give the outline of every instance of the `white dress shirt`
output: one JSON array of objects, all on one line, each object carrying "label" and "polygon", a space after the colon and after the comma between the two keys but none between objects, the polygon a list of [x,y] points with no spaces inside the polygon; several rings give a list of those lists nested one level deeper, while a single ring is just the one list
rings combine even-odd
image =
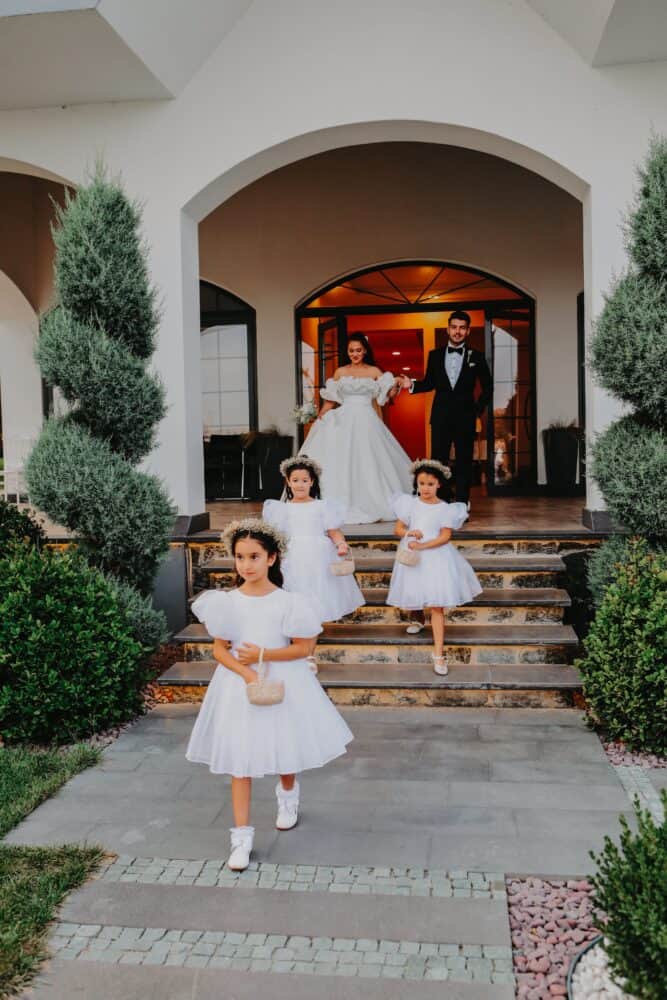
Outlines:
[{"label": "white dress shirt", "polygon": [[451,349],[457,346],[448,343],[445,355],[445,368],[452,390],[455,386],[462,370],[465,352],[465,344],[461,345],[461,353],[456,353]]}]

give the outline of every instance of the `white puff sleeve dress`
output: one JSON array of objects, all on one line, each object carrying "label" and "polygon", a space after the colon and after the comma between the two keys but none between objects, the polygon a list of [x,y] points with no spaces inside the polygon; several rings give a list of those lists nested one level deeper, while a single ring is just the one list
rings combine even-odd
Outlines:
[{"label": "white puff sleeve dress", "polygon": [[[483,591],[474,570],[451,541],[436,548],[421,550],[419,563],[412,567],[395,561],[386,604],[408,610],[419,610],[429,607],[442,607],[453,608],[471,601]],[[465,521],[467,512],[465,503],[445,503],[427,504],[415,496],[404,494],[393,498],[394,515],[411,529],[420,529],[423,535],[421,542],[435,539],[443,528],[459,529]],[[403,538],[399,547],[406,547],[411,539]]]},{"label": "white puff sleeve dress", "polygon": [[[297,773],[321,766],[344,753],[353,736],[345,721],[330,701],[305,659],[269,664],[269,678],[285,682],[285,698],[280,704],[267,706],[252,705],[247,698],[245,680],[226,667],[218,665],[210,683],[191,734],[186,754],[188,760],[207,765],[213,773],[244,777]],[[321,625],[310,605],[302,596],[278,588],[263,597],[248,596],[237,589],[229,591],[206,591],[192,605],[193,612],[213,637],[230,640],[234,653],[242,643],[248,642],[274,649],[288,645],[291,638],[312,638],[321,632]]]},{"label": "white puff sleeve dress", "polygon": [[364,597],[353,576],[336,576],[332,573],[331,564],[340,560],[335,545],[325,532],[342,528],[345,510],[341,503],[330,500],[313,500],[303,503],[285,502],[266,500],[263,510],[263,518],[284,532],[289,538],[288,553],[281,563],[285,590],[306,595],[321,621],[335,621],[364,605]]}]

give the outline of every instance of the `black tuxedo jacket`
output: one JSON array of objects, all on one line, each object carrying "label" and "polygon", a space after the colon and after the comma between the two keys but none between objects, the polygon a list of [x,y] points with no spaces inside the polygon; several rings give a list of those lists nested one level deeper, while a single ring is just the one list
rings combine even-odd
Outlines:
[{"label": "black tuxedo jacket", "polygon": [[[456,385],[452,388],[445,367],[445,348],[437,348],[429,353],[426,372],[424,378],[413,383],[413,393],[435,391],[430,418],[430,424],[467,422],[472,421],[485,410],[492,396],[492,379],[485,356],[480,352],[464,346],[463,365]],[[475,400],[475,388],[478,381],[481,389],[479,397]]]}]

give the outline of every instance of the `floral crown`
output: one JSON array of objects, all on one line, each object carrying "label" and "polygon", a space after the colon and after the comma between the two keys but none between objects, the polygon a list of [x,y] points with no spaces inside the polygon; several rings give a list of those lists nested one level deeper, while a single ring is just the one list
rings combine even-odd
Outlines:
[{"label": "floral crown", "polygon": [[282,461],[279,467],[281,475],[287,479],[294,468],[303,467],[309,470],[316,478],[320,479],[322,475],[322,468],[317,461],[304,454],[298,454]]},{"label": "floral crown", "polygon": [[410,469],[411,475],[416,476],[421,470],[432,469],[437,470],[446,480],[450,479],[452,475],[451,469],[435,459],[419,459],[411,464]]},{"label": "floral crown", "polygon": [[233,556],[236,541],[241,537],[248,534],[268,537],[275,541],[280,557],[284,557],[288,547],[288,540],[285,534],[263,519],[257,518],[247,518],[231,522],[220,535],[226,551]]}]

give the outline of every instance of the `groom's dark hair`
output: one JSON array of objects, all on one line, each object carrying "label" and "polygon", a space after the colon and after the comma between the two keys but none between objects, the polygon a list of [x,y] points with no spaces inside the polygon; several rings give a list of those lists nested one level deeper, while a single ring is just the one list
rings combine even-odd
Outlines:
[{"label": "groom's dark hair", "polygon": [[453,320],[459,320],[465,322],[468,328],[471,326],[471,319],[470,315],[466,312],[462,310],[456,310],[451,313],[448,320],[448,324]]}]

